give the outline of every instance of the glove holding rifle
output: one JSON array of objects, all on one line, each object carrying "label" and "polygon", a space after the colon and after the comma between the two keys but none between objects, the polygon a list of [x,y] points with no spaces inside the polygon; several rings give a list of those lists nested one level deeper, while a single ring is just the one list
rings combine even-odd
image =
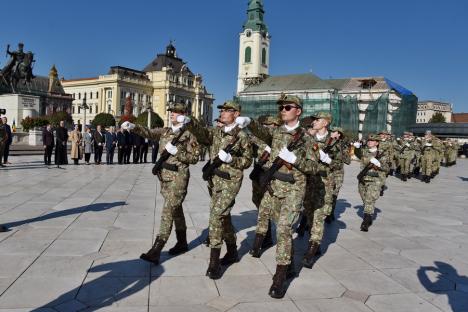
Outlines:
[{"label": "glove holding rifle", "polygon": [[179,130],[178,134],[166,145],[164,150],[161,154],[160,157],[155,164],[152,170],[153,175],[157,175],[160,181],[161,179],[162,181],[161,175],[162,167],[165,162],[170,158],[168,157],[175,155],[177,152],[177,145],[181,143],[180,139],[185,132],[187,127],[186,125],[183,125]]}]

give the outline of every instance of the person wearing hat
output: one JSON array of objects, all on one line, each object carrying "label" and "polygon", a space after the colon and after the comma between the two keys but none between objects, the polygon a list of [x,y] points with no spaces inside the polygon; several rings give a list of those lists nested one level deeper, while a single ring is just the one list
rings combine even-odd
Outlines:
[{"label": "person wearing hat", "polygon": [[433,138],[430,131],[426,131],[425,135],[422,141],[421,156],[421,181],[426,183],[430,183],[430,179],[434,176],[432,171],[434,159],[437,153],[432,143]]},{"label": "person wearing hat", "polygon": [[[268,230],[268,219],[273,220],[276,224],[277,245],[276,250],[276,271],[273,277],[273,281],[268,294],[274,298],[283,298],[286,292],[286,279],[295,276],[293,256],[293,227],[300,215],[303,199],[305,195],[306,174],[313,173],[317,167],[318,152],[310,148],[309,139],[303,135],[305,131],[300,125],[299,118],[303,111],[302,102],[298,97],[282,94],[277,102],[283,125],[276,128],[268,128],[263,126],[258,122],[247,117],[240,117],[235,121],[243,126],[247,126],[252,133],[271,147],[271,153],[265,168],[270,168],[277,157],[283,161],[283,165],[275,172],[274,179],[270,182],[271,192],[265,192],[259,208],[256,231],[253,249],[259,249]],[[288,150],[288,146],[293,140],[298,143],[294,150]]]},{"label": "person wearing hat", "polygon": [[409,177],[411,160],[413,159],[414,155],[414,148],[413,144],[412,135],[410,132],[404,132],[403,139],[400,144],[396,146],[397,153],[399,158],[400,172],[401,180],[406,182],[408,177]]},{"label": "person wearing hat", "polygon": [[[188,124],[189,128],[202,144],[210,146],[210,163],[221,161],[222,165],[214,170],[214,174],[211,178],[212,188],[212,193],[210,206],[209,231],[210,261],[206,274],[210,279],[218,279],[222,276],[221,265],[229,265],[238,261],[238,256],[235,230],[231,220],[231,211],[243,180],[243,171],[252,165],[252,149],[249,137],[240,125],[236,123],[236,119],[241,113],[241,106],[236,101],[228,101],[216,107],[220,110],[220,121],[224,126],[209,128],[203,127],[200,123],[194,120]],[[224,240],[228,249],[224,257],[220,259],[221,248]],[[233,146],[229,151],[225,150],[229,145]]]},{"label": "person wearing hat", "polygon": [[[321,112],[315,114],[313,124],[313,129],[316,133],[311,139],[313,149],[319,153],[319,159],[317,171],[308,176],[306,194],[304,202],[304,212],[307,216],[308,222],[311,226],[308,247],[302,262],[305,268],[312,268],[317,258],[316,256],[320,254],[320,246],[323,236],[325,218],[331,214],[333,205],[333,196],[335,185],[334,172],[340,170],[343,162],[342,157],[342,153],[337,143],[338,137],[332,137],[329,127],[332,121],[332,115],[328,112]],[[327,154],[323,151],[328,148]]]},{"label": "person wearing hat", "polygon": [[433,172],[432,176],[433,178],[437,175],[439,174],[440,167],[444,157],[444,147],[441,139],[440,139],[434,135],[432,135],[432,143],[435,150],[435,157],[434,157],[432,170]]},{"label": "person wearing hat", "polygon": [[386,172],[388,169],[388,156],[379,148],[380,136],[375,134],[370,134],[367,140],[366,147],[362,147],[360,143],[356,142],[353,144],[355,148],[355,156],[361,160],[361,170],[370,165],[370,169],[364,177],[359,181],[358,190],[364,205],[364,212],[363,221],[361,225],[361,231],[367,232],[372,223],[374,213],[375,203],[380,196],[380,192],[382,184],[381,172]]},{"label": "person wearing hat", "polygon": [[[136,134],[154,141],[159,141],[159,153],[162,154],[165,149],[171,156],[163,163],[160,177],[161,193],[164,199],[164,204],[161,213],[160,231],[151,249],[139,257],[158,266],[161,252],[171,233],[173,223],[174,222],[177,241],[174,247],[169,250],[169,254],[173,255],[177,255],[188,251],[188,247],[186,233],[186,224],[182,204],[186,196],[190,176],[189,165],[198,163],[199,154],[199,145],[196,138],[189,130],[183,129],[185,118],[187,111],[185,105],[181,103],[177,103],[169,106],[171,125],[168,127],[151,129],[138,125],[132,124],[127,121],[122,124],[122,128],[127,129]],[[180,131],[184,131],[182,135],[178,140],[179,144],[172,145],[173,138],[179,135]]]},{"label": "person wearing hat", "polygon": [[390,169],[392,165],[392,161],[391,160],[393,157],[394,150],[393,149],[393,144],[389,138],[389,134],[386,130],[382,130],[378,134],[380,138],[379,149],[388,156],[387,158],[388,162],[387,166],[389,169],[387,172],[381,171],[380,174],[382,181],[382,185],[380,193],[380,196],[383,196],[386,186],[385,187],[387,177],[390,173]]},{"label": "person wearing hat", "polygon": [[336,145],[339,151],[339,155],[336,159],[339,163],[339,168],[332,171],[332,176],[334,180],[334,188],[332,198],[332,209],[330,214],[325,218],[325,222],[329,224],[335,220],[335,211],[337,202],[337,198],[340,190],[343,184],[344,178],[344,164],[349,165],[351,164],[351,158],[348,146],[349,146],[348,142],[345,138],[342,127],[331,127],[331,137],[337,140]]}]

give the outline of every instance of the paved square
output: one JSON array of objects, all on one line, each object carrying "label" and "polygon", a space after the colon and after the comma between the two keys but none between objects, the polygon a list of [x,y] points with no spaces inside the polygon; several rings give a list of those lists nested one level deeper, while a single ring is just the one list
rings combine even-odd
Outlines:
[{"label": "paved square", "polygon": [[413,179],[405,183],[391,176],[387,181],[388,191],[377,202],[377,219],[368,233],[359,232],[363,206],[357,191],[356,178],[359,168],[357,162],[346,168],[345,182],[339,197],[337,210],[338,220],[326,228],[324,247],[325,253],[311,270],[300,267],[300,260],[308,240],[295,238],[296,264],[299,276],[291,281],[285,298],[281,300],[270,299],[268,292],[275,267],[275,247],[268,249],[259,260],[247,254],[253,240],[257,213],[251,201],[250,180],[246,178],[233,210],[233,222],[237,230],[241,261],[227,268],[221,280],[213,281],[204,276],[208,263],[209,249],[202,245],[208,221],[209,198],[205,183],[201,178],[201,163],[192,168],[188,195],[184,204],[188,228],[189,252],[172,258],[166,252],[175,242],[174,232],[162,255],[162,264],[156,267],[139,260],[140,253],[149,249],[158,230],[162,201],[157,180],[151,173],[152,165],[68,166],[63,169],[48,169],[40,165],[40,156],[11,157],[12,165],[7,169],[0,169],[0,221],[12,229],[8,233],[0,233],[0,311],[205,311],[303,311],[360,311],[468,311],[468,161],[460,159],[457,166],[441,169],[441,174],[429,185]]}]

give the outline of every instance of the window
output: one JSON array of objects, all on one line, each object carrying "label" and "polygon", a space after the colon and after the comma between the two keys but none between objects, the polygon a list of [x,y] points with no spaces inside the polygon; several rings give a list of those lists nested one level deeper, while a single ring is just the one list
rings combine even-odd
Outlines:
[{"label": "window", "polygon": [[262,64],[265,65],[266,65],[266,57],[267,57],[266,53],[266,49],[264,47],[262,50]]},{"label": "window", "polygon": [[72,98],[75,99],[75,93],[73,93]]},{"label": "window", "polygon": [[78,106],[78,114],[82,113],[81,112],[81,108],[82,107]]},{"label": "window", "polygon": [[96,105],[95,108],[95,112],[98,113],[98,105]]},{"label": "window", "polygon": [[251,61],[251,47],[247,47],[245,50],[244,62],[246,63],[250,63]]},{"label": "window", "polygon": [[100,98],[99,97],[99,93],[97,91],[96,93],[96,99]]},{"label": "window", "polygon": [[93,97],[92,94],[94,93],[90,92],[90,99],[94,98]]},{"label": "window", "polygon": [[72,109],[72,114],[75,114],[75,107],[73,104]]},{"label": "window", "polygon": [[92,107],[90,104],[89,109],[89,113],[92,114]]},{"label": "window", "polygon": [[81,93],[78,93],[78,99],[81,99]]}]

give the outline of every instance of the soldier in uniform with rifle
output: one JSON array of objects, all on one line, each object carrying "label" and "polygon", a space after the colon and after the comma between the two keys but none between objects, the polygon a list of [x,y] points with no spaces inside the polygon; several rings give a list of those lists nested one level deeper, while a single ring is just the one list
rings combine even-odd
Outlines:
[{"label": "soldier in uniform with rifle", "polygon": [[178,103],[169,107],[171,122],[171,127],[150,129],[137,125],[132,124],[127,121],[122,124],[123,129],[129,129],[133,132],[143,137],[156,141],[160,141],[159,148],[160,157],[153,168],[153,174],[157,176],[161,184],[161,193],[164,199],[164,205],[161,214],[160,230],[151,249],[147,252],[142,254],[139,258],[159,265],[160,254],[171,233],[173,222],[175,226],[177,241],[176,245],[168,251],[172,255],[177,255],[188,251],[186,232],[187,228],[183,211],[182,204],[187,193],[187,189],[190,175],[189,168],[189,164],[197,164],[199,156],[199,145],[194,135],[189,131],[184,123],[186,120],[185,115],[187,111],[184,104]]},{"label": "soldier in uniform with rifle", "polygon": [[366,147],[362,148],[359,142],[354,142],[355,152],[355,156],[361,160],[361,170],[357,178],[359,182],[358,189],[364,204],[364,212],[363,221],[361,225],[361,231],[367,232],[372,223],[374,213],[375,203],[380,196],[380,192],[382,184],[381,172],[387,172],[388,168],[388,156],[379,147],[380,138],[379,135],[372,134],[368,136]]},{"label": "soldier in uniform with rifle", "polygon": [[274,298],[282,298],[286,292],[286,279],[295,276],[293,256],[293,226],[298,219],[301,212],[303,199],[305,194],[306,174],[314,172],[317,164],[315,155],[309,154],[308,143],[304,129],[300,127],[299,118],[302,113],[302,101],[297,97],[282,94],[277,102],[283,125],[275,129],[266,128],[247,117],[239,117],[236,121],[243,126],[248,125],[249,130],[271,148],[271,154],[265,168],[265,173],[261,176],[260,184],[266,191],[259,208],[259,214],[253,250],[252,254],[257,256],[268,227],[268,221],[270,217],[277,225],[276,271],[273,277],[273,281],[268,294]]},{"label": "soldier in uniform with rifle", "polygon": [[[219,279],[221,275],[221,265],[229,265],[238,261],[238,256],[235,231],[231,219],[231,211],[243,180],[243,171],[251,166],[252,160],[252,150],[250,140],[247,135],[235,121],[241,112],[241,107],[237,102],[229,101],[217,107],[220,111],[220,122],[225,126],[221,127],[207,128],[202,126],[194,119],[188,124],[188,128],[196,136],[200,143],[210,146],[210,160],[203,168],[203,179],[212,185],[212,191],[210,207],[209,229],[210,261],[206,274],[210,279]],[[228,253],[220,260],[221,248],[224,240],[226,243]]]}]

